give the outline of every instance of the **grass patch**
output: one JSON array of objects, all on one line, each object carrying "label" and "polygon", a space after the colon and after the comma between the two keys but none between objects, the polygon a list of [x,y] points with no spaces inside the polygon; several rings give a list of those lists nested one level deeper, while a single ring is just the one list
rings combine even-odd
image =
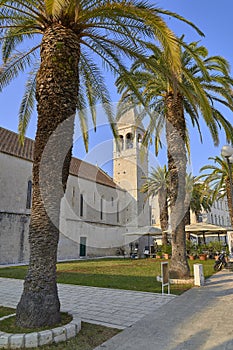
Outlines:
[{"label": "grass patch", "polygon": [[[57,263],[57,282],[62,283],[99,287],[132,290],[159,293],[161,293],[161,283],[156,281],[156,276],[160,275],[161,264],[161,260],[151,259],[98,259],[96,260],[87,260],[62,263]],[[25,276],[27,268],[26,266],[19,266],[17,267],[8,267],[0,268],[0,277],[21,278],[22,280]],[[214,272],[213,268],[214,260],[209,260],[203,261],[197,260],[193,261],[189,261],[191,274],[193,277],[193,264],[198,263],[203,264],[203,267],[205,278],[210,277]],[[190,288],[192,285],[171,285],[171,293],[176,294],[180,294]]]},{"label": "grass patch", "polygon": [[96,325],[82,322],[82,326],[81,330],[76,337],[71,339],[68,341],[48,346],[41,347],[38,349],[49,350],[91,350],[95,348],[114,336],[120,332],[120,330],[102,326],[100,325]]},{"label": "grass patch", "polygon": [[[81,330],[77,335],[77,336],[65,342],[64,342],[42,346],[38,348],[31,348],[34,350],[38,349],[41,350],[91,350],[100,345],[120,332],[120,330],[93,324],[82,322],[82,326]],[[49,327],[30,330],[18,327],[15,326],[15,317],[11,317],[7,319],[0,322],[0,330],[4,332],[11,333],[29,333],[35,331],[47,329]],[[15,313],[15,309],[0,306],[0,317],[5,316],[10,314]],[[66,324],[70,322],[72,318],[67,313],[62,313],[62,322],[58,326]]]},{"label": "grass patch", "polygon": [[8,307],[0,306],[0,317],[6,316],[11,314],[15,313],[15,309]]},{"label": "grass patch", "polygon": [[[48,329],[48,326],[44,327],[36,328],[31,329],[27,328],[20,327],[16,325],[16,316],[11,316],[13,317],[10,317],[1,321],[0,322],[0,331],[8,333],[28,333],[42,331]],[[54,328],[70,323],[72,320],[72,316],[67,313],[61,312],[61,322],[53,326],[52,328]]]}]

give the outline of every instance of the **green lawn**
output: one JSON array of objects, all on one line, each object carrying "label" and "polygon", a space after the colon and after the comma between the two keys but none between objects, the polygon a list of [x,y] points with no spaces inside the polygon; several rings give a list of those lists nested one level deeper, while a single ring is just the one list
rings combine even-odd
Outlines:
[{"label": "green lawn", "polygon": [[[161,284],[156,281],[156,276],[161,274],[160,273],[161,260],[151,259],[100,259],[96,260],[87,260],[62,263],[57,263],[57,279],[59,283],[65,283],[99,287],[123,289],[160,293],[161,291]],[[0,268],[0,277],[6,277],[24,279],[27,267],[25,266],[20,266],[18,267],[8,267]],[[206,278],[212,275],[214,272],[213,268],[214,260],[209,260],[204,261],[194,260],[196,261],[189,261],[192,276],[193,274],[193,263],[203,263],[204,274]],[[189,285],[171,285],[171,293],[180,294],[192,286]]]}]

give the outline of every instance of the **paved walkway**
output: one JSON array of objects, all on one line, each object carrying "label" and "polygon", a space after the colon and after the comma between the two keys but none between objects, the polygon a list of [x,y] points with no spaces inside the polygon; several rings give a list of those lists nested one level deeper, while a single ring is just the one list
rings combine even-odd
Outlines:
[{"label": "paved walkway", "polygon": [[197,288],[193,288],[185,293],[162,306],[158,312],[154,312],[135,323],[132,327],[129,327],[105,343],[94,350],[139,350],[143,349],[148,350],[233,350],[233,273],[225,270],[211,277],[204,287]]},{"label": "paved walkway", "polygon": [[[59,285],[59,294],[63,310],[71,310],[78,313],[83,320],[90,322],[98,323],[125,329],[120,333],[94,350],[198,350],[233,350],[233,273],[225,270],[210,278],[204,287],[194,288],[178,297],[170,296],[163,296],[156,294],[98,288],[67,285]],[[21,294],[22,286],[22,281],[0,278],[0,304],[15,307]]]},{"label": "paved walkway", "polygon": [[[151,313],[155,313],[159,308],[175,298],[175,296],[162,296],[160,294],[121,290],[72,285],[62,284],[58,284],[59,296],[62,310],[75,312],[83,321],[105,325],[121,329],[128,327]],[[14,279],[0,278],[0,305],[12,307],[16,307],[22,292],[23,281]]]}]

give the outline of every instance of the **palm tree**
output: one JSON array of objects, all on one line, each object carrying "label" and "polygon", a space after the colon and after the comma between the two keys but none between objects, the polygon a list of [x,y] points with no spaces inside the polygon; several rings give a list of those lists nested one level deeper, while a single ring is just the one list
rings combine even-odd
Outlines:
[{"label": "palm tree", "polygon": [[[169,62],[178,69],[180,64],[179,51],[175,36],[162,19],[161,14],[174,16],[185,21],[182,17],[146,4],[138,0],[128,1],[119,0],[105,1],[93,0],[87,1],[63,0],[37,0],[15,1],[3,0],[0,4],[0,22],[2,55],[3,63],[0,70],[0,89],[2,89],[21,73],[30,70],[29,77],[19,114],[19,131],[23,137],[34,105],[34,96],[37,102],[38,121],[34,152],[33,175],[33,184],[34,188],[29,237],[30,249],[30,261],[22,295],[16,311],[17,325],[30,328],[57,323],[60,319],[60,306],[56,283],[56,268],[57,248],[59,237],[59,214],[60,202],[66,188],[71,156],[74,119],[75,111],[79,110],[80,121],[86,146],[88,139],[86,116],[82,109],[90,104],[94,125],[96,120],[95,103],[101,101],[112,124],[112,115],[109,105],[110,100],[100,68],[96,62],[100,61],[115,74],[122,74],[133,91],[137,94],[134,82],[129,75],[123,63],[126,58],[143,58],[142,54],[145,49],[144,38],[149,37],[158,39],[165,51]],[[28,50],[22,50],[32,43]]]},{"label": "palm tree", "polygon": [[[224,131],[228,140],[233,140],[233,128],[231,124],[221,113],[217,108],[216,102],[224,105],[233,111],[233,98],[232,91],[233,81],[229,74],[229,66],[226,60],[219,56],[208,57],[208,50],[197,43],[192,43],[188,45],[181,41],[181,71],[174,71],[164,56],[164,52],[157,47],[153,47],[153,55],[145,62],[138,61],[131,67],[131,73],[144,99],[144,104],[147,108],[141,112],[141,119],[148,112],[150,116],[150,121],[143,141],[148,144],[155,130],[155,144],[157,153],[159,147],[161,132],[165,126],[166,134],[169,180],[169,192],[171,215],[172,243],[172,257],[170,267],[170,274],[175,278],[189,277],[189,268],[187,260],[185,244],[185,232],[184,213],[186,165],[187,160],[186,151],[189,147],[186,114],[191,119],[192,125],[197,127],[201,138],[200,117],[202,117],[210,132],[215,145],[219,143],[218,131],[221,126]],[[135,105],[141,102],[120,77],[117,82],[119,92],[123,92],[122,103],[128,102],[127,109],[130,105]],[[120,106],[120,112],[125,109]]]},{"label": "palm tree", "polygon": [[[231,223],[232,228],[233,226],[233,216],[232,199],[232,195],[230,183],[230,174],[229,167],[226,160],[224,158],[216,156],[217,157],[209,157],[210,160],[214,161],[215,165],[209,165],[203,166],[200,170],[201,172],[208,171],[208,173],[203,174],[199,176],[200,179],[204,179],[204,183],[208,185],[213,190],[212,195],[212,201],[226,196],[227,198],[228,205]],[[233,166],[231,163],[232,170],[233,172]]]},{"label": "palm tree", "polygon": [[190,209],[195,215],[197,221],[199,216],[203,210],[207,212],[211,210],[212,202],[211,194],[212,192],[208,185],[202,182],[199,182],[198,177],[193,176],[191,173],[186,175],[186,185],[185,208],[185,225],[189,225],[191,222],[190,213]]},{"label": "palm tree", "polygon": [[166,245],[168,241],[167,237],[168,223],[168,205],[167,186],[167,182],[168,174],[166,166],[162,167],[152,168],[152,170],[146,181],[141,188],[141,192],[147,193],[147,197],[152,197],[158,195],[158,199],[160,216],[160,225],[162,232],[162,245]]}]

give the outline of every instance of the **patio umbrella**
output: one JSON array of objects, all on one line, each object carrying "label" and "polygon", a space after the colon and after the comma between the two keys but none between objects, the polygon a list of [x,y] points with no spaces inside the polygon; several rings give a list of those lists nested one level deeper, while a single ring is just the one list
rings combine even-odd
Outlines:
[{"label": "patio umbrella", "polygon": [[206,232],[210,233],[215,232],[223,232],[221,233],[227,232],[227,228],[211,224],[207,223],[204,223],[200,222],[202,223],[198,223],[187,225],[185,227],[185,231],[188,232]]},{"label": "patio umbrella", "polygon": [[219,235],[222,234],[226,235],[228,230],[227,229],[227,228],[211,224],[207,223],[204,223],[200,222],[202,223],[197,223],[185,226],[185,231],[191,233],[195,234],[197,236],[201,235],[203,236],[204,244],[205,242],[205,236],[208,235],[212,235],[216,234],[218,235],[218,239],[220,240]]},{"label": "patio umbrella", "polygon": [[154,236],[162,233],[162,231],[159,227],[151,226],[144,226],[142,227],[132,228],[132,231],[123,234],[128,236],[135,235],[144,236],[142,235]]},{"label": "patio umbrella", "polygon": [[162,232],[162,231],[159,227],[151,226],[143,226],[145,227],[132,228],[132,231],[122,234],[125,236],[140,236],[138,237],[144,236],[148,236],[148,244],[150,250],[150,244],[149,240],[150,236],[161,236]]}]

